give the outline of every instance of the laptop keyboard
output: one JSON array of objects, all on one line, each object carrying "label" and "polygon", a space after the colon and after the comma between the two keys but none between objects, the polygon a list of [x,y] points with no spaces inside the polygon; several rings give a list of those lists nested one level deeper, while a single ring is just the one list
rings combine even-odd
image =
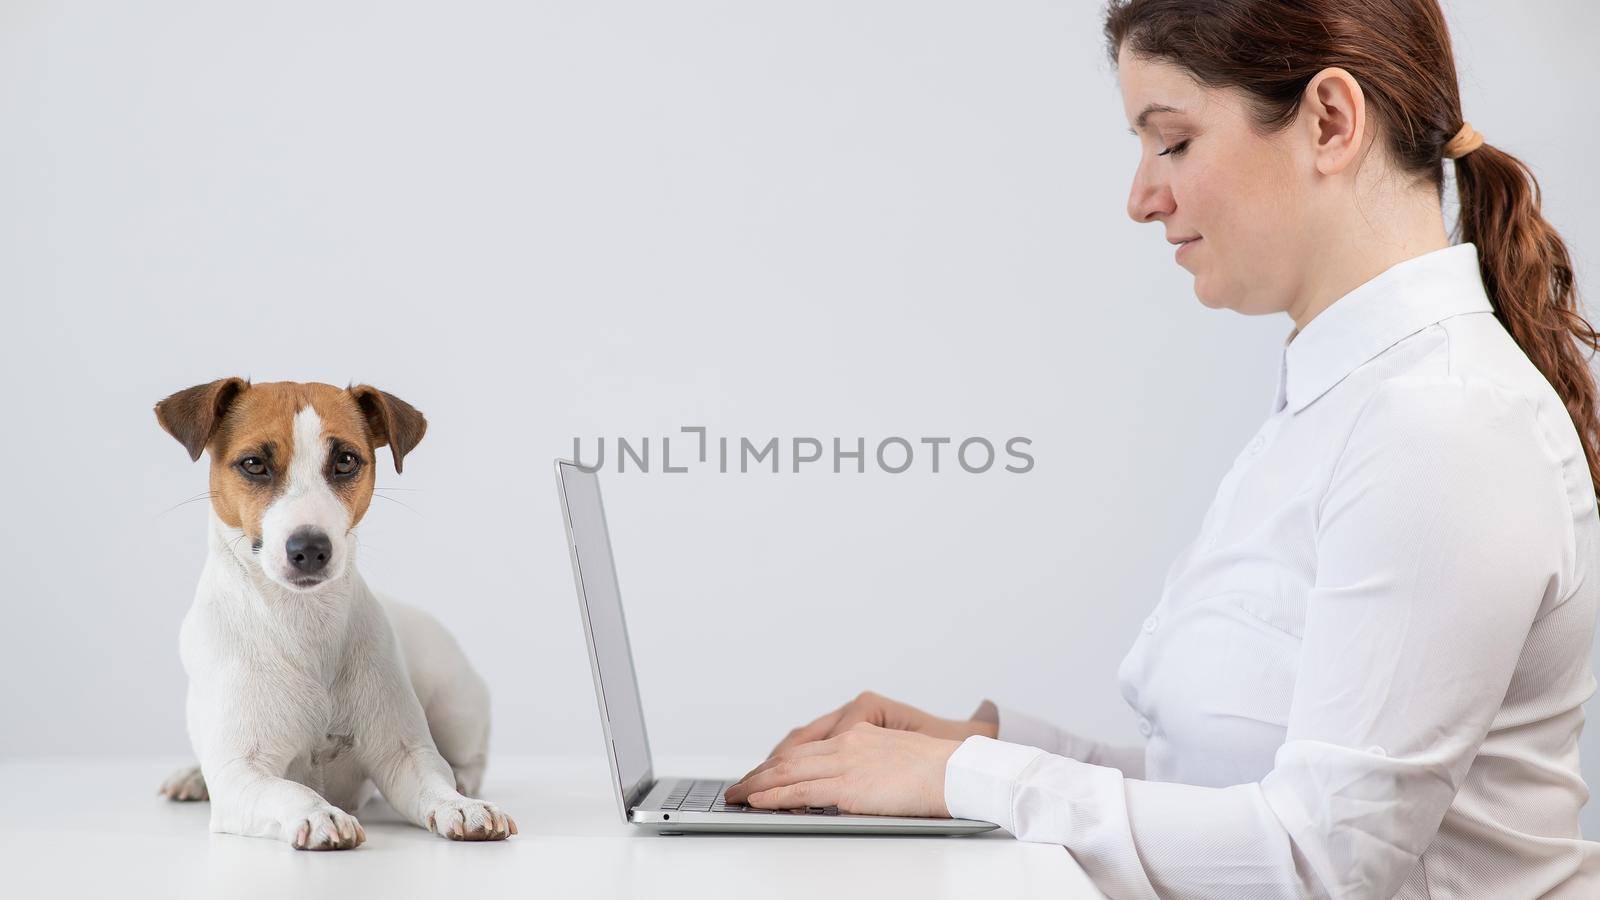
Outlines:
[{"label": "laptop keyboard", "polygon": [[792,809],[773,809],[752,807],[741,804],[727,804],[723,795],[726,788],[736,782],[708,780],[680,780],[669,795],[662,800],[661,809],[665,810],[763,814],[815,815],[840,815],[837,805],[823,807],[804,807]]}]

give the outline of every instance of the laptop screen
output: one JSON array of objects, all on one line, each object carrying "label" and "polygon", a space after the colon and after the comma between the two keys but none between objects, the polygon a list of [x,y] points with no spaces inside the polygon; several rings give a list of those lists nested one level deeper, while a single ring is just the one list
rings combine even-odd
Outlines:
[{"label": "laptop screen", "polygon": [[557,460],[557,468],[580,599],[597,685],[601,714],[612,743],[612,753],[624,806],[638,798],[634,794],[651,774],[651,763],[643,716],[596,472],[585,472],[569,461]]}]

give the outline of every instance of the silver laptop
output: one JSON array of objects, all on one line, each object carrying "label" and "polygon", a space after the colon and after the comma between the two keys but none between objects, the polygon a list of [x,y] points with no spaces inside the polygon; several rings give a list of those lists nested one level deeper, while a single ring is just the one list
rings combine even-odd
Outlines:
[{"label": "silver laptop", "polygon": [[665,835],[696,831],[891,833],[896,834],[976,834],[998,828],[995,824],[976,820],[843,814],[834,806],[775,811],[724,802],[723,791],[739,778],[655,778],[597,476],[570,461],[558,459],[556,465],[558,486],[605,741],[620,810],[625,821]]}]

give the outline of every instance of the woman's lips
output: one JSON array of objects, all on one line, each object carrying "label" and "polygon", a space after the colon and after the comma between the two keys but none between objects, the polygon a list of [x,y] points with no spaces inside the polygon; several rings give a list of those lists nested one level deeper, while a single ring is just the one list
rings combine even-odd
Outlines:
[{"label": "woman's lips", "polygon": [[1203,238],[1197,238],[1181,243],[1175,252],[1175,260],[1183,260],[1187,251],[1194,245],[1199,243]]}]

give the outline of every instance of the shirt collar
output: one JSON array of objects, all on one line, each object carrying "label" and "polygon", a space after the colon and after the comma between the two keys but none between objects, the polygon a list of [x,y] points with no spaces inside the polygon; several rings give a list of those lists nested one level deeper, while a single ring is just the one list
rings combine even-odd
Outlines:
[{"label": "shirt collar", "polygon": [[1494,311],[1481,279],[1476,245],[1466,241],[1401,261],[1348,292],[1318,314],[1297,335],[1293,330],[1284,340],[1273,412],[1288,408],[1295,414],[1325,393],[1355,369],[1403,339],[1435,323],[1460,314]]}]

